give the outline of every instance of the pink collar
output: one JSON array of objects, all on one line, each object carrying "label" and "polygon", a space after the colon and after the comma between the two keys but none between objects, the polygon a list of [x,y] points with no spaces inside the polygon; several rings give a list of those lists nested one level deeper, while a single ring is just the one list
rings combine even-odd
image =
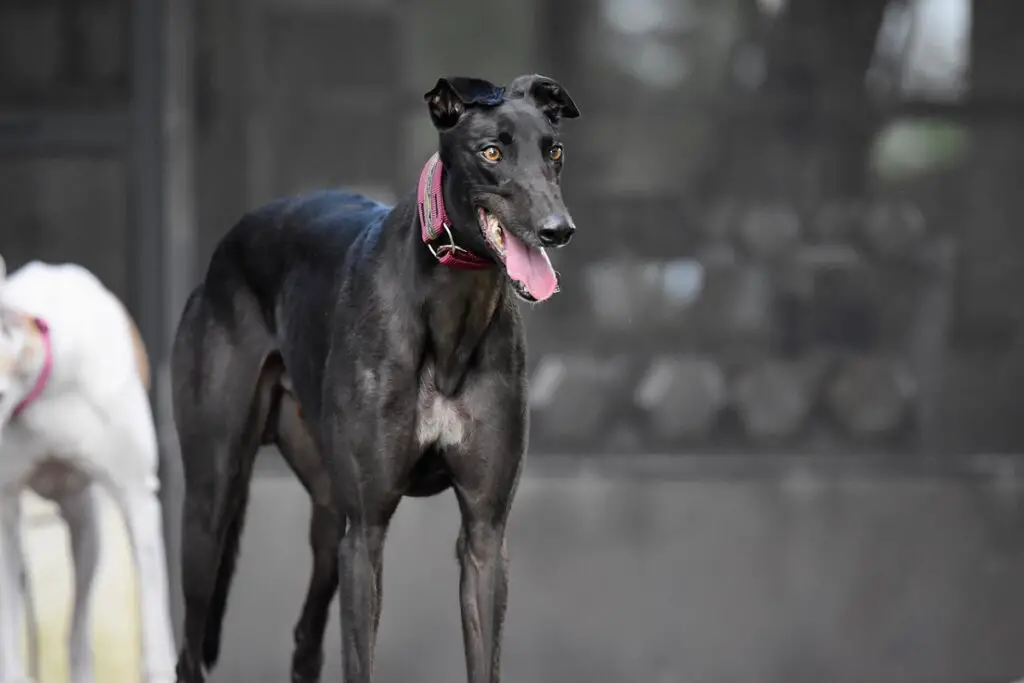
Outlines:
[{"label": "pink collar", "polygon": [[[417,201],[422,239],[426,246],[442,265],[463,269],[480,269],[490,267],[494,265],[491,261],[456,245],[452,235],[444,202],[442,188],[443,167],[437,152],[429,158],[422,170],[419,181]],[[447,235],[447,243],[436,246],[432,244],[443,235]]]},{"label": "pink collar", "polygon": [[22,401],[18,403],[13,412],[14,418],[20,414],[35,400],[42,394],[51,376],[53,367],[53,359],[52,342],[49,328],[45,321],[38,318],[32,318],[42,336],[45,355],[43,365],[32,389]]}]

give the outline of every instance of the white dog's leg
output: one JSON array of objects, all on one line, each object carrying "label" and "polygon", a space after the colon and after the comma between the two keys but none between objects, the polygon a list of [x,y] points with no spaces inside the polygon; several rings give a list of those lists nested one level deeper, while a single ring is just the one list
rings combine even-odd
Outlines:
[{"label": "white dog's leg", "polygon": [[20,537],[20,506],[17,490],[0,491],[0,683],[30,683],[24,669],[21,650],[22,609],[21,578],[23,559]]},{"label": "white dog's leg", "polygon": [[144,683],[175,683],[173,637],[169,606],[167,570],[162,530],[162,519],[160,503],[153,489],[132,488],[119,490],[114,496],[124,515],[137,570],[141,617],[143,676]]},{"label": "white dog's leg", "polygon": [[100,553],[99,511],[93,485],[89,485],[58,500],[58,505],[69,530],[71,557],[74,569],[74,603],[68,641],[69,653],[69,671],[71,683],[93,683],[94,675],[90,628],[91,589]]},{"label": "white dog's leg", "polygon": [[35,608],[33,587],[29,569],[27,565],[27,557],[23,554],[21,558],[20,566],[21,592],[25,616],[28,665],[28,676],[30,680],[39,680],[40,657],[39,646],[39,626]]},{"label": "white dog's leg", "polygon": [[104,474],[112,496],[124,518],[138,577],[143,673],[143,683],[172,683],[176,682],[173,632],[170,615],[169,592],[161,507],[157,494],[159,483],[156,472],[158,461],[156,432],[147,396],[141,385],[131,385],[127,390],[116,412],[112,412],[114,435],[112,443],[118,450],[113,455],[112,468]]}]

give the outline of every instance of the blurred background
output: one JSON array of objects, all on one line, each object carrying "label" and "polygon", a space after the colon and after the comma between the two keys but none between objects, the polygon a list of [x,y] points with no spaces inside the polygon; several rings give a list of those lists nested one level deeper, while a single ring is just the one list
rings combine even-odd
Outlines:
[{"label": "blurred background", "polygon": [[[340,184],[388,201],[413,187],[420,166],[437,144],[421,98],[440,75],[473,75],[504,83],[520,73],[540,72],[560,80],[583,110],[582,119],[566,123],[565,197],[580,230],[571,247],[552,254],[564,291],[528,312],[532,421],[531,457],[511,522],[512,588],[505,643],[505,677],[514,681],[961,683],[1010,681],[1024,675],[1024,415],[1024,179],[1024,5],[1012,0],[523,0],[511,4],[445,0],[0,0],[0,248],[11,269],[33,258],[83,263],[127,302],[143,331],[160,376],[153,396],[168,459],[163,481],[174,576],[181,477],[168,401],[167,352],[184,299],[202,275],[213,246],[244,210],[283,194]],[[309,508],[301,489],[270,450],[261,457],[217,681],[284,680],[310,563],[305,543]],[[459,516],[452,496],[403,503],[388,541],[378,681],[450,682],[464,679],[454,548]],[[325,680],[339,680],[337,610],[326,643]]]}]

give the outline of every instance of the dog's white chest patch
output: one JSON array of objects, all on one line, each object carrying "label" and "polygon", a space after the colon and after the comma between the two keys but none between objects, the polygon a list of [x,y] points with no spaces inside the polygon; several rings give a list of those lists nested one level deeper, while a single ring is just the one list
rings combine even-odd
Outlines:
[{"label": "dog's white chest patch", "polygon": [[433,445],[445,448],[461,445],[467,437],[469,418],[456,400],[445,397],[436,390],[429,374],[425,374],[420,383],[417,410],[416,441],[421,448]]}]

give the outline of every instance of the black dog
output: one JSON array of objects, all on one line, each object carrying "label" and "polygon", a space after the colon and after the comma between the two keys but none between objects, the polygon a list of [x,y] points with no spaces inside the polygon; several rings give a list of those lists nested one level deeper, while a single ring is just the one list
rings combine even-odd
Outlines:
[{"label": "black dog", "polygon": [[439,137],[439,152],[424,167],[418,189],[390,209],[362,196],[332,191],[277,201],[246,215],[222,240],[212,257],[204,282],[189,298],[173,348],[174,410],[183,453],[186,489],[182,546],[186,636],[178,665],[179,681],[198,682],[217,659],[222,620],[237,553],[255,452],[260,444],[276,443],[314,500],[311,542],[315,562],[304,610],[296,628],[292,681],[318,681],[328,606],[340,581],[345,682],[370,683],[381,602],[382,550],[388,523],[403,496],[431,496],[453,486],[463,515],[457,553],[461,566],[460,598],[469,683],[497,683],[507,587],[505,525],[523,462],[527,433],[524,333],[514,294],[529,301],[545,300],[557,290],[557,279],[543,248],[566,245],[575,229],[562,200],[559,181],[563,160],[558,121],[580,115],[565,89],[549,78],[534,75],[517,78],[506,89],[476,78],[443,78],[424,96]]}]

